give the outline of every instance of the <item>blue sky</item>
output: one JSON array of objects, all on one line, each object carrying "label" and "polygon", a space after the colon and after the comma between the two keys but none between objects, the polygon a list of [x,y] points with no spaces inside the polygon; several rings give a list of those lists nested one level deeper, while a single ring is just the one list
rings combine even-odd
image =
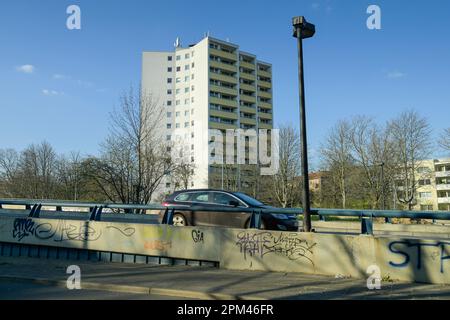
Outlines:
[{"label": "blue sky", "polygon": [[[3,0],[0,5],[0,147],[21,149],[32,143],[48,140],[58,152],[80,151],[84,154],[95,154],[108,131],[108,114],[117,103],[119,95],[131,85],[138,86],[140,77],[141,53],[145,50],[172,50],[175,38],[179,36],[184,44],[196,43],[208,30],[212,36],[239,44],[242,50],[257,54],[259,58],[273,64],[275,119],[277,123],[298,123],[298,107],[296,43],[291,34],[291,16],[303,15],[317,26],[316,37],[305,41],[305,71],[309,140],[313,155],[329,129],[337,120],[359,114],[375,116],[381,123],[407,109],[416,109],[429,120],[437,136],[443,128],[450,126],[450,2],[445,0],[419,1],[308,0],[302,1],[201,1],[87,0],[81,1],[47,0],[39,1]],[[66,8],[72,4],[80,5],[82,13],[82,29],[71,31],[66,28]],[[382,14],[382,30],[370,30],[366,28],[367,8],[371,4],[380,5]]]}]

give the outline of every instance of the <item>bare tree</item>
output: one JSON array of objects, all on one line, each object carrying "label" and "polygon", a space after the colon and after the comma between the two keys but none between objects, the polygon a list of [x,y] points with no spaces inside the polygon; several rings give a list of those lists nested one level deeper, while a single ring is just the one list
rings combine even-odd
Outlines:
[{"label": "bare tree", "polygon": [[347,208],[347,200],[349,189],[348,181],[353,164],[353,159],[351,153],[351,143],[350,138],[351,128],[348,121],[340,121],[332,128],[327,137],[324,145],[322,145],[320,151],[322,159],[326,168],[328,168],[331,174],[331,181],[336,181],[341,200],[342,208]]},{"label": "bare tree", "polygon": [[52,147],[49,143],[45,141],[37,145],[33,144],[27,147],[20,155],[19,166],[16,176],[16,187],[18,188],[18,192],[17,196],[21,197],[41,199],[46,199],[55,197],[55,182],[56,160],[56,154]]},{"label": "bare tree", "polygon": [[86,189],[82,186],[84,181],[83,172],[82,164],[83,166],[82,158],[79,152],[72,152],[67,156],[63,155],[58,158],[57,165],[57,175],[59,194],[59,198],[77,201]]},{"label": "bare tree", "polygon": [[223,171],[223,182],[224,188],[225,190],[234,191],[239,191],[239,187],[238,166],[234,164],[229,164],[225,163],[221,166],[221,170]]},{"label": "bare tree", "polygon": [[12,149],[5,149],[7,150],[0,149],[0,195],[8,197],[13,197],[18,194],[17,185],[18,187],[18,182],[19,162],[20,158],[18,152]]},{"label": "bare tree", "polygon": [[212,166],[213,173],[210,176],[204,183],[208,183],[211,188],[222,189],[230,191],[239,191],[239,179],[238,172],[236,164],[230,164],[224,163],[222,164],[216,164]]},{"label": "bare tree", "polygon": [[184,137],[180,134],[181,132],[187,134],[184,129],[173,136],[170,144],[171,156],[173,163],[172,169],[170,175],[171,185],[173,185],[174,191],[181,188],[185,190],[192,184],[196,166],[192,161],[191,156],[192,149],[190,147],[191,144],[189,140]]},{"label": "bare tree", "polygon": [[[323,167],[319,174],[321,175],[321,179],[320,186],[319,190],[313,191],[311,194],[312,202],[315,206],[325,208],[332,208],[343,207],[341,189],[340,191],[341,182],[339,179],[339,170],[332,167]],[[350,185],[349,184],[347,179],[346,186]],[[346,201],[346,207],[349,202],[350,201]]]},{"label": "bare tree", "polygon": [[[84,179],[82,163],[83,161],[78,153],[73,152],[68,157],[63,155],[59,157],[48,142],[43,142],[39,144],[32,144],[20,153],[12,149],[4,150],[0,150],[0,192],[2,196],[26,198],[49,199],[80,200],[81,190],[83,190],[83,196],[88,196],[87,185],[90,183]],[[94,189],[93,194],[98,193]]]},{"label": "bare tree", "polygon": [[299,202],[299,198],[301,182],[299,177],[300,173],[300,141],[298,132],[291,125],[286,125],[279,128],[279,171],[273,177],[273,188],[274,198],[281,207],[290,207]]},{"label": "bare tree", "polygon": [[243,178],[247,181],[248,185],[246,186],[242,186],[242,191],[247,193],[255,198],[260,198],[264,197],[263,194],[267,192],[267,179],[264,179],[264,176],[261,175],[261,170],[259,165],[255,164],[249,164],[245,165],[241,171],[241,179]]},{"label": "bare tree", "polygon": [[185,161],[178,163],[175,165],[171,175],[174,182],[175,188],[181,188],[185,190],[188,189],[192,182],[192,177],[193,179],[194,173],[195,165]]},{"label": "bare tree", "polygon": [[408,206],[408,209],[411,210],[415,200],[418,182],[418,169],[421,165],[421,161],[429,157],[431,150],[431,129],[427,120],[414,111],[406,111],[389,123],[389,127],[391,140],[394,147],[393,152],[396,160],[394,185],[398,201],[403,204]]},{"label": "bare tree", "polygon": [[111,130],[109,136],[101,146],[102,154],[99,159],[91,158],[89,162],[91,167],[90,174],[107,198],[113,202],[132,203],[149,203],[164,177],[173,169],[174,165],[166,146],[162,138],[163,109],[152,95],[140,91],[136,93],[132,89],[127,93],[121,96],[119,109],[115,109],[111,116]]},{"label": "bare tree", "polygon": [[353,119],[351,127],[351,132],[350,136],[353,152],[353,157],[362,170],[365,178],[365,185],[368,191],[370,198],[371,208],[380,208],[380,201],[383,195],[386,191],[386,186],[388,186],[387,180],[381,177],[381,169],[389,176],[394,167],[393,150],[393,145],[389,138],[388,130],[375,124],[371,118],[360,116]]},{"label": "bare tree", "polygon": [[450,128],[446,128],[442,134],[441,134],[440,138],[439,143],[442,148],[447,151],[450,151]]}]

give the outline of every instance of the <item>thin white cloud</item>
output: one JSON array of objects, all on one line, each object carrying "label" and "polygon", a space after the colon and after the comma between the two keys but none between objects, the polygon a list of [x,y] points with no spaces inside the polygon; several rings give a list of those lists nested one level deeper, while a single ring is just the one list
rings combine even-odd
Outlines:
[{"label": "thin white cloud", "polygon": [[51,77],[56,80],[61,80],[68,79],[71,77],[61,74],[55,74]]},{"label": "thin white cloud", "polygon": [[[52,75],[52,79],[55,80],[66,80],[70,83],[77,86],[82,87],[86,89],[94,89],[97,87],[96,86],[93,82],[84,80],[76,79],[69,75],[57,73],[56,73]],[[101,90],[103,89],[98,89]]]},{"label": "thin white cloud", "polygon": [[48,96],[55,96],[62,95],[65,93],[61,92],[55,90],[43,89],[42,92],[43,95]]},{"label": "thin white cloud", "polygon": [[405,77],[406,75],[405,73],[398,71],[392,71],[387,73],[387,77],[390,79],[397,79]]},{"label": "thin white cloud", "polygon": [[27,64],[25,65],[24,65],[16,67],[16,71],[23,73],[30,74],[31,74],[35,71],[35,67],[33,65]]},{"label": "thin white cloud", "polygon": [[94,87],[94,83],[90,82],[91,81],[78,80],[76,81],[78,85],[86,88],[90,88]]},{"label": "thin white cloud", "polygon": [[311,9],[315,11],[324,12],[328,14],[332,13],[333,9],[332,5],[329,3],[332,1],[316,1],[311,3]]}]

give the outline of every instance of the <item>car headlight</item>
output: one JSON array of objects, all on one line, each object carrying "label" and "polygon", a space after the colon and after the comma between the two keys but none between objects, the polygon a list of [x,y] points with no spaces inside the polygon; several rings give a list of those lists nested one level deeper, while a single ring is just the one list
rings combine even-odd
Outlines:
[{"label": "car headlight", "polygon": [[272,216],[275,218],[283,220],[289,219],[289,217],[287,215],[283,214],[276,214],[272,213]]}]

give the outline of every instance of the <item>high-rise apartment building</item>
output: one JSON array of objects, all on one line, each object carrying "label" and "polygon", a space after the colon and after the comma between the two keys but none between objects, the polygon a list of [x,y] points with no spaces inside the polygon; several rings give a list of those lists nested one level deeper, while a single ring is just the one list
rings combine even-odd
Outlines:
[{"label": "high-rise apartment building", "polygon": [[[255,172],[254,167],[245,166],[249,161],[249,152],[257,153],[257,148],[246,147],[245,165],[232,164],[212,165],[209,147],[211,137],[208,133],[212,129],[223,131],[230,129],[256,129],[273,129],[272,68],[271,64],[257,60],[256,56],[239,50],[238,45],[207,36],[196,44],[183,48],[177,39],[174,52],[144,52],[142,67],[142,90],[157,100],[164,113],[164,121],[159,126],[165,140],[172,143],[171,147],[181,152],[183,158],[194,165],[194,174],[189,184],[189,188],[223,187],[230,190],[230,181],[234,181],[240,188],[251,187],[251,178]],[[167,193],[180,186],[175,186],[169,176],[163,183]],[[238,156],[236,150],[235,160]]]}]

